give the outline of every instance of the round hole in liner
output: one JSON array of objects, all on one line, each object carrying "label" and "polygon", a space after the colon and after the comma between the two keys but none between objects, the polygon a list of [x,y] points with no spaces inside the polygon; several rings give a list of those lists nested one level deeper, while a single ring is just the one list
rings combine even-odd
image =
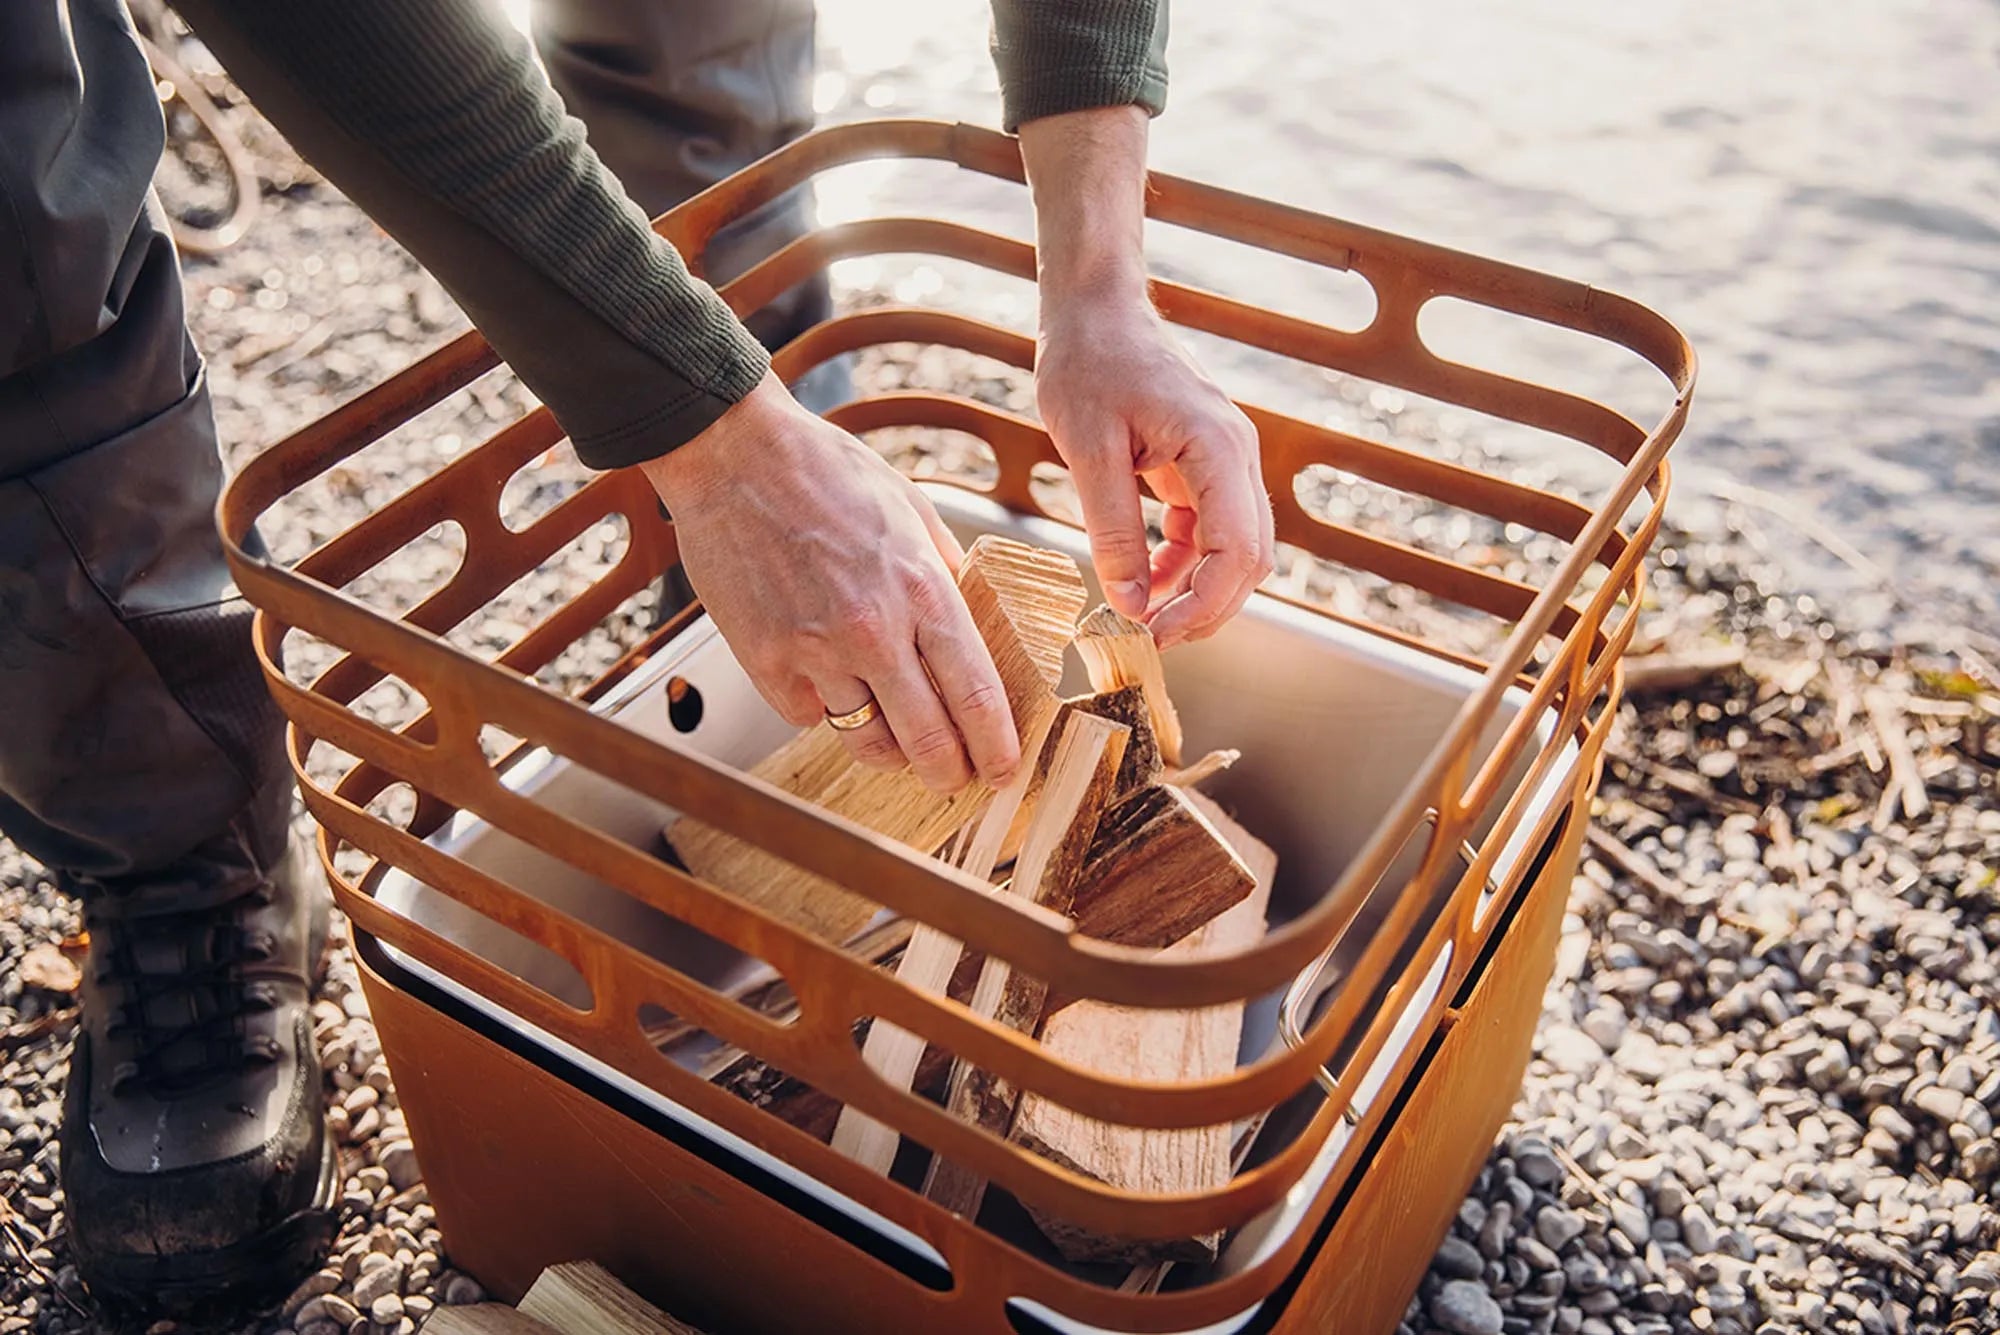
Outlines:
[{"label": "round hole in liner", "polygon": [[678,733],[691,733],[701,722],[704,707],[702,695],[694,685],[683,677],[674,676],[666,684],[666,696],[670,723]]}]

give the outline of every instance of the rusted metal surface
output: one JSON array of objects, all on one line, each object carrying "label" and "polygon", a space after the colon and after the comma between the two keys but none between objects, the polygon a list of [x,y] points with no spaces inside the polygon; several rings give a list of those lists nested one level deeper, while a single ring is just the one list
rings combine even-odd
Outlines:
[{"label": "rusted metal surface", "polygon": [[[1437,1029],[1512,902],[1547,886],[1508,872],[1488,913],[1474,911],[1536,788],[1556,771],[1569,797],[1537,812],[1532,847],[1586,816],[1669,478],[1666,454],[1686,419],[1695,371],[1692,351],[1671,324],[1632,302],[1582,285],[1159,174],[1147,198],[1151,216],[1365,277],[1379,306],[1366,329],[1344,332],[1160,279],[1151,286],[1161,312],[1183,325],[1566,437],[1620,465],[1616,484],[1590,504],[1244,404],[1259,430],[1279,541],[1512,625],[1503,648],[1362,854],[1317,905],[1240,953],[1179,963],[1069,934],[1066,922],[697,756],[627,730],[534,683],[530,676],[675,561],[673,536],[637,471],[603,475],[518,533],[499,521],[505,483],[562,436],[547,410],[535,410],[287,570],[244,551],[243,538],[271,505],[497,364],[482,339],[469,333],[260,456],[230,483],[218,512],[239,587],[261,609],[256,640],[274,694],[293,722],[293,757],[329,870],[336,842],[351,844],[566,957],[589,982],[593,1004],[574,1010],[375,902],[355,882],[333,875],[338,901],[360,927],[935,1243],[984,1297],[1027,1294],[1088,1319],[1163,1330],[1213,1320],[1251,1304],[1289,1270],[1313,1233],[1301,1228],[1261,1264],[1201,1289],[1141,1296],[1099,1288],[1018,1251],[666,1061],[640,1032],[639,1008],[660,1005],[944,1153],[1038,1208],[1101,1231],[1186,1236],[1238,1225],[1285,1196],[1349,1108],[1333,1096],[1304,1135],[1214,1193],[1176,1197],[1136,1196],[1071,1174],[874,1078],[849,1036],[857,1018],[880,1015],[1028,1088],[1098,1117],[1144,1126],[1201,1126],[1259,1115],[1310,1083],[1338,1050],[1358,1072],[1383,1048],[1398,1003],[1450,945],[1450,974],[1425,1024]],[[487,723],[743,838],[1039,976],[1064,993],[1141,1006],[1197,1006],[1279,990],[1331,948],[1414,831],[1425,828],[1427,855],[1413,884],[1455,883],[1447,913],[1426,917],[1427,895],[1402,895],[1339,991],[1291,1045],[1220,1080],[1145,1086],[1049,1060],[1031,1039],[924,993],[637,850],[506,789],[478,743]],[[800,1000],[797,1020],[780,1025],[424,843],[422,836],[460,809],[779,969]],[[1450,296],[1624,345],[1661,371],[1663,408],[1649,427],[1588,399],[1438,359],[1417,335],[1420,308]],[[827,167],[886,154],[934,158],[1018,181],[1015,141],[976,127],[904,120],[846,125],[811,135],[663,217],[659,230],[696,258],[715,228]],[[1539,587],[1312,516],[1296,500],[1295,477],[1323,466],[1566,541],[1569,549]],[[1023,243],[932,219],[877,219],[825,229],[800,239],[726,288],[727,300],[748,311],[839,257],[916,250],[1032,277],[1033,250]],[[625,516],[633,538],[615,567],[489,662],[449,645],[441,634],[610,514]],[[1030,470],[1060,461],[1035,422],[942,393],[902,392],[861,399],[831,415],[851,431],[906,425],[958,428],[985,439],[999,463],[994,499],[1039,514]],[[937,310],[875,309],[829,320],[776,355],[787,378],[835,354],[886,342],[949,344],[1027,368],[1033,347],[1025,337]],[[467,555],[451,581],[399,618],[373,611],[343,589],[378,563],[446,518],[464,527]],[[365,720],[348,705],[386,673],[408,682],[430,709],[398,732]],[[307,689],[275,667],[284,635],[296,627],[347,652]],[[305,758],[322,740],[361,759],[330,788],[306,778]],[[400,779],[420,794],[408,829],[369,813],[369,800]],[[1490,753],[1478,746],[1509,687],[1532,694]],[[1319,1189],[1315,1219],[1350,1185],[1351,1162]],[[1510,1019],[1521,1062],[1534,1020]],[[1424,1045],[1406,1050],[1390,1087],[1406,1077]],[[1361,1141],[1386,1111],[1381,1100],[1362,1120]],[[1363,1011],[1387,980],[1391,1005]],[[1415,937],[1413,963],[1388,977]]]}]

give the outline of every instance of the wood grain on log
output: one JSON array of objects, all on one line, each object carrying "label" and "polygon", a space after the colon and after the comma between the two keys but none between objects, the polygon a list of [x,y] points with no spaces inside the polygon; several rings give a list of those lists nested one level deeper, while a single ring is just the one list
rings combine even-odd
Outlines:
[{"label": "wood grain on log", "polygon": [[[1079,569],[1071,557],[988,535],[974,542],[961,566],[958,586],[993,657],[1023,739],[1040,736],[1037,725],[1054,711],[1064,652],[1086,597]],[[890,773],[853,762],[837,733],[823,722],[800,734],[750,770],[755,777],[926,854],[932,852],[977,812],[992,790],[976,782],[952,796],[932,793],[908,767]],[[668,828],[667,839],[691,873],[828,939],[844,940],[866,925],[876,906],[828,881],[713,827],[682,818]]]},{"label": "wood grain on log", "polygon": [[633,1293],[597,1264],[589,1262],[569,1262],[546,1268],[518,1305],[520,1312],[559,1332],[588,1332],[592,1335],[703,1335],[700,1331],[651,1305]]},{"label": "wood grain on log", "polygon": [[1111,808],[1100,821],[1082,874],[1073,889],[1070,912],[1084,934],[1129,945],[1163,947],[1175,943],[1251,894],[1256,881],[1252,870],[1205,815],[1186,790],[1158,784],[1133,795]]},{"label": "wood grain on log", "polygon": [[443,1306],[436,1309],[422,1327],[428,1335],[562,1335],[557,1330],[502,1304],[490,1302],[463,1306]]},{"label": "wood grain on log", "polygon": [[[1009,785],[995,793],[966,845],[960,869],[982,883],[991,877],[1007,833],[1032,779],[1025,766]],[[961,942],[933,926],[919,923],[898,964],[895,976],[906,986],[934,993],[944,993],[964,953]],[[882,1020],[872,1025],[862,1048],[863,1061],[894,1089],[910,1089],[926,1047],[923,1037]],[[900,1132],[851,1105],[842,1109],[832,1142],[834,1149],[884,1175],[890,1171],[900,1143]],[[1043,732],[1054,712],[1048,709],[1033,723],[1023,755],[1039,754]]]},{"label": "wood grain on log", "polygon": [[[1231,1125],[1170,1129],[1140,1128],[1102,1122],[1030,1092],[1021,1099],[1012,1134],[1016,1142],[1073,1170],[1130,1191],[1159,1195],[1211,1191],[1227,1183],[1233,1162]],[[1044,1021],[1041,1043],[1050,1056],[1109,1075],[1154,1082],[1212,1079],[1234,1069],[1242,1030],[1241,1002],[1185,1011],[1131,1008],[1083,1000]],[[1169,952],[1176,956],[1234,952],[1262,938],[1276,855],[1201,794],[1188,797],[1211,826],[1221,831],[1252,871],[1254,892]],[[1220,1235],[1164,1240],[1113,1237],[1083,1230],[1043,1213],[1031,1211],[1045,1233],[1068,1260],[1144,1264],[1170,1260],[1212,1260],[1218,1252]]]},{"label": "wood grain on log", "polygon": [[1142,687],[1134,686],[1062,700],[1038,758],[1027,797],[1010,828],[1001,854],[1003,863],[1019,854],[1055,749],[1070,716],[1081,711],[1125,725],[1130,734],[1114,785],[1114,796],[1120,798],[1161,780],[1164,767],[1152,726],[1150,709]]},{"label": "wood grain on log", "polygon": [[[1126,725],[1091,712],[1073,711],[1067,717],[1045,774],[1008,891],[1061,913],[1067,911],[1071,888],[1080,874],[1101,814],[1115,793],[1132,732]],[[1003,959],[987,958],[969,1008],[1009,1028],[1034,1033],[1047,997],[1043,982],[1015,972]],[[1002,1136],[1008,1131],[1016,1092],[992,1073],[960,1060],[953,1067],[946,1103],[950,1113]],[[935,1155],[923,1191],[931,1200],[968,1217],[975,1216],[984,1193],[985,1181],[959,1163]]]},{"label": "wood grain on log", "polygon": [[1143,687],[1153,714],[1154,732],[1167,765],[1180,765],[1184,733],[1167,689],[1159,649],[1150,628],[1102,604],[1086,615],[1076,626],[1075,642],[1096,692],[1103,692],[1134,684]]}]

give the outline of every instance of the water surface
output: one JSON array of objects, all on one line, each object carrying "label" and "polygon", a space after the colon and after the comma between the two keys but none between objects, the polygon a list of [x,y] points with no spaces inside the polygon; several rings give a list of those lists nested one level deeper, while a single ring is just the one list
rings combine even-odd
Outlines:
[{"label": "water surface", "polygon": [[[1170,111],[1153,128],[1155,167],[1588,281],[1643,300],[1683,327],[1703,358],[1694,425],[1680,446],[1676,512],[1700,522],[1723,494],[1771,545],[1790,551],[1800,580],[1862,601],[1877,566],[1903,600],[1889,612],[2000,632],[2000,5],[1990,1],[1586,4],[1576,0],[1416,0],[1396,6],[1281,0],[1226,4],[1182,2],[1175,7]],[[997,99],[979,0],[822,0],[821,111],[830,118],[915,113],[995,123]],[[1291,311],[1358,325],[1370,303],[1352,280],[1165,235],[1155,240],[1163,269]],[[852,169],[822,194],[827,214],[954,211],[1025,235],[1019,191],[912,168]],[[1658,407],[1648,375],[1580,354],[1566,341],[1479,327],[1456,344],[1490,365]],[[1353,412],[1318,374],[1221,356],[1217,371],[1238,393],[1333,421]],[[1025,295],[999,283],[973,297],[1001,318],[1029,319]],[[1816,531],[1853,544],[1843,560],[1811,535]]]}]

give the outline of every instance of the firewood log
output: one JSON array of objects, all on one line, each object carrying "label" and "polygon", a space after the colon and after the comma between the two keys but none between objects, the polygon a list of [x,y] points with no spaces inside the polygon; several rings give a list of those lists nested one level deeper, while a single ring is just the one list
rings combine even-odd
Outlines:
[{"label": "firewood log", "polygon": [[[1132,1127],[1096,1120],[1031,1092],[1021,1099],[1012,1134],[1016,1143],[1084,1175],[1137,1193],[1172,1194],[1212,1191],[1226,1184],[1232,1171],[1232,1126],[1165,1129]],[[1242,1002],[1184,1011],[1132,1008],[1085,1000],[1045,1020],[1041,1041],[1050,1056],[1109,1075],[1159,1082],[1211,1079],[1234,1070],[1242,1028]],[[1200,794],[1189,798],[1213,827],[1222,831],[1254,872],[1254,893],[1166,953],[1175,957],[1238,951],[1262,938],[1276,855]],[[1213,1260],[1220,1246],[1220,1234],[1165,1240],[1115,1237],[1081,1229],[1046,1213],[1031,1211],[1045,1234],[1070,1261],[1142,1264],[1172,1260]]]},{"label": "firewood log", "polygon": [[[973,542],[960,569],[959,586],[998,668],[1020,735],[1037,739],[1055,709],[1063,656],[1086,596],[1080,573],[1071,557],[988,535]],[[980,810],[993,790],[976,781],[952,796],[933,793],[907,768],[889,773],[853,762],[837,733],[824,721],[800,734],[751,770],[757,778],[927,854]],[[691,873],[829,939],[844,940],[862,928],[877,909],[873,904],[762,849],[701,823],[682,818],[668,827],[667,840]]]}]

